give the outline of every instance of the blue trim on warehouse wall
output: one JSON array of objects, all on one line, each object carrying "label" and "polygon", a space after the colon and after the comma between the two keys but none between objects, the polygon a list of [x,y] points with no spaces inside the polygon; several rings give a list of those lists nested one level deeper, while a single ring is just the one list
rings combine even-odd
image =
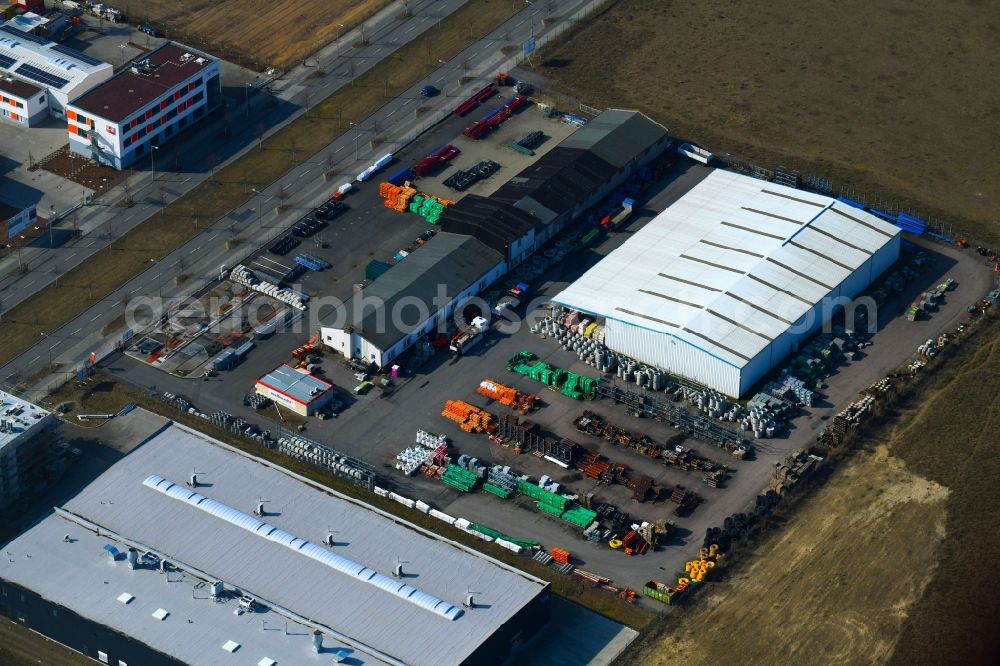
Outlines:
[{"label": "blue trim on warehouse wall", "polygon": [[742,370],[744,366],[739,366],[683,338],[671,333],[650,328],[601,313],[583,310],[576,306],[571,305],[553,300],[552,302],[562,306],[568,308],[596,316],[603,317],[624,324],[652,332],[657,334],[666,335],[682,342],[738,370]]}]

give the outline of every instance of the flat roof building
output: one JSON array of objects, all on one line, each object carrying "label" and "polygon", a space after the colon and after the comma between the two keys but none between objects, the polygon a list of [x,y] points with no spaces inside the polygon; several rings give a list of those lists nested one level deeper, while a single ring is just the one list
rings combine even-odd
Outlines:
[{"label": "flat roof building", "polygon": [[44,519],[4,546],[5,556],[0,563],[1,607],[28,627],[106,664],[215,666],[219,664],[329,664],[345,658],[356,664],[498,664],[508,656],[512,642],[530,636],[549,619],[549,583],[185,427],[168,424]]},{"label": "flat roof building", "polygon": [[506,262],[501,254],[471,236],[440,232],[376,279],[373,283],[356,294],[321,326],[322,342],[347,358],[355,358],[384,367],[453,314],[457,306],[494,282],[506,272]]},{"label": "flat roof building", "polygon": [[42,435],[56,422],[51,413],[34,404],[0,390],[0,508],[5,508],[35,487],[39,486],[38,480],[44,475],[44,468],[50,458],[48,450],[50,442]]},{"label": "flat roof building", "polygon": [[125,168],[154,150],[151,146],[161,145],[201,118],[221,103],[221,86],[218,61],[208,55],[181,45],[169,42],[142,57],[105,82],[73,101],[66,111],[70,150],[119,169]]},{"label": "flat roof building", "polygon": [[28,127],[35,126],[48,116],[47,93],[45,89],[18,78],[9,75],[0,77],[0,115],[4,120]]},{"label": "flat roof building", "polygon": [[333,384],[308,372],[304,369],[298,369],[282,364],[256,381],[256,392],[303,416],[312,416],[330,401],[334,395],[334,388]]},{"label": "flat roof building", "polygon": [[897,260],[900,249],[900,229],[862,211],[827,197],[717,169],[553,299],[560,306],[605,318],[604,343],[610,348],[649,365],[695,381],[733,397],[740,397],[795,350],[799,345]]},{"label": "flat roof building", "polygon": [[12,74],[47,90],[46,100],[49,111],[56,117],[63,117],[67,104],[88,90],[112,77],[113,69],[111,65],[68,47],[6,25],[0,25],[0,73]]},{"label": "flat roof building", "polygon": [[34,205],[22,207],[13,205],[6,202],[0,201],[0,240],[9,243],[17,239],[18,235],[37,222],[37,209]]},{"label": "flat roof building", "polygon": [[525,168],[487,198],[467,195],[442,213],[440,223],[443,230],[472,235],[504,254],[511,267],[516,266],[547,242],[582,213],[605,198],[643,166],[664,152],[671,142],[667,130],[638,111],[612,109],[603,112],[564,140],[556,147]]}]

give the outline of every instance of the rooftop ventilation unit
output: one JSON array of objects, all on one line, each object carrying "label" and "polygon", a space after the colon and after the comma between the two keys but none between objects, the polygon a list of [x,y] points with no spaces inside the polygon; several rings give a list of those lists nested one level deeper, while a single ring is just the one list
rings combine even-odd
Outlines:
[{"label": "rooftop ventilation unit", "polygon": [[143,59],[135,63],[132,68],[132,71],[137,74],[150,74],[156,71],[158,67],[147,59]]}]

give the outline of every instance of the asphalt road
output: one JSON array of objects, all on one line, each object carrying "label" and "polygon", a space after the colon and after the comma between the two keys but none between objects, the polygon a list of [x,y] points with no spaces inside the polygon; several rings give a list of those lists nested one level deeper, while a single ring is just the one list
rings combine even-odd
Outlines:
[{"label": "asphalt road", "polygon": [[[340,181],[326,183],[319,175],[330,158],[340,173],[357,173],[382,154],[404,146],[447,114],[457,101],[481,86],[483,79],[516,63],[520,55],[504,56],[499,46],[533,33],[539,42],[576,20],[575,12],[593,6],[589,1],[560,2],[560,15],[547,25],[541,20],[547,8],[527,7],[397,98],[389,101],[370,118],[358,124],[357,130],[341,137],[204,230],[201,234],[102,300],[58,331],[39,331],[40,342],[0,370],[0,385],[13,386],[27,378],[34,378],[30,390],[41,396],[48,387],[74,373],[92,352],[101,356],[113,347],[125,327],[118,328],[106,337],[101,335],[102,328],[122,317],[128,299],[143,295],[156,296],[173,301],[181,300],[218,272],[221,265],[233,266],[245,257],[251,249],[265,245],[315,205],[326,199]],[[133,216],[148,215],[158,210],[157,203],[148,199],[114,221],[117,236],[128,225],[140,222]],[[392,129],[384,135],[386,142],[374,148],[362,141],[375,126]],[[428,100],[420,96],[420,88],[428,82],[439,87],[446,93]],[[55,273],[35,273],[38,277],[28,290],[32,293],[56,277]],[[60,366],[56,373],[34,379],[45,363]],[[390,52],[385,47],[362,62],[369,67]],[[231,229],[246,242],[228,249],[225,242],[232,237]],[[204,175],[188,174],[189,181],[179,183],[177,194]],[[449,81],[456,85],[459,74],[474,79],[460,88],[449,87]],[[199,277],[176,285],[175,278],[181,273]],[[371,49],[379,45],[377,32],[367,33]],[[407,110],[416,106],[431,107],[419,117]],[[283,212],[277,213],[278,193],[284,190]],[[351,83],[343,78],[325,84],[331,87]],[[284,91],[290,95],[301,95],[294,84]],[[434,7],[429,16],[439,16],[440,8],[437,2]],[[422,29],[428,29],[434,21],[423,20]],[[361,53],[352,53],[352,59],[358,62]],[[80,262],[90,255],[81,251]],[[377,187],[374,182],[361,187]],[[97,245],[86,250],[97,251]]]},{"label": "asphalt road", "polygon": [[[72,214],[61,226],[67,230],[71,225],[80,230],[82,237],[62,247],[44,247],[45,238],[0,262],[0,311],[8,310],[76,266],[94,253],[202,182],[216,168],[223,166],[252,148],[259,133],[265,138],[389,56],[397,49],[423,33],[464,4],[468,0],[424,0],[410,3],[413,16],[400,20],[401,2],[389,5],[366,23],[365,36],[369,45],[359,48],[352,46],[361,40],[360,30],[352,30],[270,84],[256,88],[252,97],[248,90],[226,90],[225,107],[211,114],[195,128],[157,150],[152,161],[143,160],[132,167],[140,172],[129,179],[129,188],[136,204],[127,210],[114,206],[126,194],[122,186],[115,188],[97,201]],[[251,114],[258,120],[254,123],[232,121]],[[12,269],[20,265],[28,266],[29,272],[23,275]]]}]

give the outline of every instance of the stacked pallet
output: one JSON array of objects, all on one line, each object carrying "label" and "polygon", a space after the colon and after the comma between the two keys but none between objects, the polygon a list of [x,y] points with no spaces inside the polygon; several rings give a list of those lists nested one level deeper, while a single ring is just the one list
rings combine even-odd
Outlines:
[{"label": "stacked pallet", "polygon": [[441,415],[458,423],[461,429],[467,432],[490,433],[497,429],[493,415],[473,405],[460,401],[447,401]]},{"label": "stacked pallet", "polygon": [[399,186],[386,182],[382,182],[379,187],[379,194],[385,199],[384,203],[384,207],[401,212],[405,211],[411,200],[415,196],[417,192],[414,188],[406,186]]},{"label": "stacked pallet", "polygon": [[552,560],[560,564],[568,564],[570,559],[570,552],[560,548],[554,547],[550,552]]},{"label": "stacked pallet", "polygon": [[561,517],[564,520],[583,529],[589,527],[596,519],[597,513],[593,511],[577,505],[564,512]]},{"label": "stacked pallet", "polygon": [[463,469],[456,465],[449,465],[440,478],[441,481],[463,492],[471,492],[478,485],[480,478],[473,473]]},{"label": "stacked pallet", "polygon": [[476,390],[479,393],[485,396],[498,401],[503,405],[510,407],[524,413],[528,413],[538,399],[538,396],[523,394],[515,389],[501,384],[490,379],[482,380]]}]

